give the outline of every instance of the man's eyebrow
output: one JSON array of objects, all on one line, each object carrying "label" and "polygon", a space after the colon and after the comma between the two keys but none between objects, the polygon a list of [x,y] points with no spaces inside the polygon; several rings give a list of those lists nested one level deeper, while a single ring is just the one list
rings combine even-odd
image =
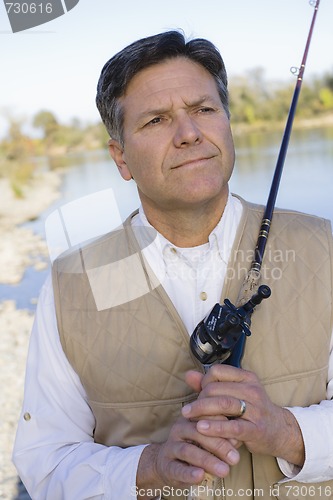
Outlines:
[{"label": "man's eyebrow", "polygon": [[140,121],[151,116],[162,115],[170,111],[170,108],[163,107],[159,107],[161,108],[149,109],[143,110],[143,111],[139,113],[137,118],[139,122]]},{"label": "man's eyebrow", "polygon": [[215,98],[208,94],[209,95],[204,95],[198,98],[193,101],[188,101],[190,102],[186,103],[188,107],[193,108],[201,105],[206,103],[209,104],[217,106],[216,105],[218,104]]},{"label": "man's eyebrow", "polygon": [[[185,102],[186,108],[194,108],[201,105],[205,103],[212,105],[216,105],[221,104],[216,102],[215,98],[209,95],[204,95],[192,101]],[[143,110],[138,116],[138,122],[148,117],[158,115],[162,115],[169,112],[171,108],[163,107],[158,108],[150,109]]]}]

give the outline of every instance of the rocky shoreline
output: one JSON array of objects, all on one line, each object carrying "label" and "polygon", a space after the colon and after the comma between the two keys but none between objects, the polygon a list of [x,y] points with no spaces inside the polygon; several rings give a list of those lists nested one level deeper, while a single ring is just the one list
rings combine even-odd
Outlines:
[{"label": "rocky shoreline", "polygon": [[[32,266],[37,270],[44,269],[48,266],[47,247],[45,241],[30,230],[20,225],[30,220],[34,220],[52,203],[60,196],[61,174],[54,172],[39,172],[24,189],[24,198],[15,198],[8,179],[0,179],[1,204],[0,209],[0,234],[1,238],[0,253],[0,284],[16,285],[20,282],[27,267]],[[20,485],[16,470],[11,461],[11,457],[16,428],[22,404],[25,367],[30,333],[34,316],[31,311],[18,309],[14,301],[6,300],[5,296],[0,296],[0,330],[1,334],[0,351],[0,383],[1,391],[0,401],[3,411],[0,426],[0,500],[22,500],[28,496]],[[30,297],[33,302],[37,297]]]}]

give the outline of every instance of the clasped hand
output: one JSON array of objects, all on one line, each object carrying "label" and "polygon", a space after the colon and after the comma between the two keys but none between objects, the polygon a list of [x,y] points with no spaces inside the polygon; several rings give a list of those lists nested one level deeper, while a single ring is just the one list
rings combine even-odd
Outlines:
[{"label": "clasped hand", "polygon": [[[198,395],[198,399],[183,407],[181,416],[172,427],[166,443],[150,446],[150,463],[154,463],[154,471],[155,483],[172,485],[176,487],[184,487],[191,484],[198,484],[203,480],[206,473],[225,478],[233,465],[237,464],[240,458],[238,448],[243,445],[252,453],[265,454],[282,458],[297,465],[302,465],[304,460],[304,447],[301,433],[296,420],[291,412],[274,404],[268,396],[262,384],[254,373],[230,366],[216,364],[205,374],[190,370],[186,375],[186,382]],[[245,401],[246,411],[240,417],[241,401]]]},{"label": "clasped hand", "polygon": [[[250,452],[282,457],[284,456],[286,443],[290,438],[290,433],[285,434],[289,427],[291,422],[296,421],[290,412],[272,403],[259,379],[254,373],[226,365],[216,364],[205,375],[192,371],[187,373],[186,381],[199,395],[197,400],[183,408],[182,413],[185,418],[196,421],[196,427],[199,432],[207,437],[227,440],[233,447],[233,455],[237,448],[244,444]],[[243,400],[247,406],[244,415],[239,416]]]}]

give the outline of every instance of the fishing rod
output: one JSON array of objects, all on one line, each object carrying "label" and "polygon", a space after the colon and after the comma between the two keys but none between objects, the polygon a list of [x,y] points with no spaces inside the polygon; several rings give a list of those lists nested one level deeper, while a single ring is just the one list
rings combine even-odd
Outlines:
[{"label": "fishing rod", "polygon": [[319,8],[320,0],[309,1],[310,5],[314,5],[314,12],[303,56],[300,68],[291,68],[291,71],[297,75],[297,80],[290,108],[276,166],[268,199],[263,217],[255,252],[255,258],[252,264],[251,269],[256,272],[260,273],[261,267],[272,219],[275,204],[288,147],[296,109],[301,88],[308,54],[317,13]]},{"label": "fishing rod", "polygon": [[271,289],[266,285],[258,286],[263,258],[271,225],[276,200],[287,151],[298,100],[302,85],[304,72],[320,0],[310,0],[310,5],[314,6],[314,12],[300,68],[294,68],[290,70],[298,76],[290,107],[269,195],[262,219],[254,255],[254,259],[241,289],[237,303],[243,304],[237,307],[226,298],[223,305],[217,303],[206,317],[196,327],[190,338],[190,346],[193,353],[202,364],[209,365],[217,361],[239,367],[244,351],[246,336],[251,335],[250,327],[252,314],[256,306],[271,295]]}]

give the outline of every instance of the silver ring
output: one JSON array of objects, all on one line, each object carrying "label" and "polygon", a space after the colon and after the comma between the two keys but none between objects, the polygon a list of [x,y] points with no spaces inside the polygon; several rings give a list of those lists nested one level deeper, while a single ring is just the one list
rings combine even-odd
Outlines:
[{"label": "silver ring", "polygon": [[240,410],[238,416],[238,418],[242,417],[245,414],[247,406],[246,407],[246,403],[245,401],[240,399],[239,402],[240,400]]}]

